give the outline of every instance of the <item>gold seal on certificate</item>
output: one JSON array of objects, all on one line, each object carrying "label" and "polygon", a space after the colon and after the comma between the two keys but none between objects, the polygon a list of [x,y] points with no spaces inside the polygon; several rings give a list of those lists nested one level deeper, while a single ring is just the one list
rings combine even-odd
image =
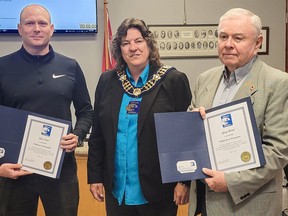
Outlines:
[{"label": "gold seal on certificate", "polygon": [[46,161],[43,165],[44,169],[49,170],[52,168],[52,163],[50,161]]},{"label": "gold seal on certificate", "polygon": [[241,156],[241,160],[244,162],[249,162],[251,159],[251,154],[248,152],[246,151],[242,153]]}]

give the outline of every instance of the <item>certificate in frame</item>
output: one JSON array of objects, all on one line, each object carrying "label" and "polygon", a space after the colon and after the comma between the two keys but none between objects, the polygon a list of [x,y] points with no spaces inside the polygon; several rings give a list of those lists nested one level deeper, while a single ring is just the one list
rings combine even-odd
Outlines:
[{"label": "certificate in frame", "polygon": [[0,152],[0,164],[5,163],[18,163],[22,164],[22,168],[41,175],[53,178],[58,178],[60,177],[65,151],[61,148],[59,144],[63,136],[71,130],[71,121],[65,120],[43,115],[36,113],[14,108],[3,106],[0,105]]},{"label": "certificate in frame", "polygon": [[22,169],[36,173],[45,176],[53,178],[59,178],[60,176],[61,170],[65,152],[60,146],[59,144],[63,136],[68,133],[69,129],[69,125],[63,122],[59,122],[52,120],[31,115],[27,115],[27,121],[19,156],[18,161],[19,164],[22,164]]},{"label": "certificate in frame", "polygon": [[225,172],[236,172],[263,166],[266,164],[262,146],[262,141],[258,130],[251,100],[252,99],[248,97],[206,110],[206,117],[204,121],[198,112],[178,112],[154,113],[157,142],[161,173],[163,183],[183,181],[207,178],[207,176],[202,172],[202,168],[208,168]]}]

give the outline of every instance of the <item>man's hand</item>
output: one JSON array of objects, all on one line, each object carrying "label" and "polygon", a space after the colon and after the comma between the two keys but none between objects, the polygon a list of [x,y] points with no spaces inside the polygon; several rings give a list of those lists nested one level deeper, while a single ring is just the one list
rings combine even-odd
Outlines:
[{"label": "man's hand", "polygon": [[205,108],[200,106],[199,108],[195,108],[191,111],[194,112],[199,112],[203,120],[204,119],[206,118],[206,112]]},{"label": "man's hand", "polygon": [[209,188],[215,192],[227,192],[228,190],[226,182],[224,176],[224,172],[222,171],[217,171],[205,168],[202,169],[202,171],[207,175],[212,177],[210,178],[205,178],[205,181],[209,187]]},{"label": "man's hand", "polygon": [[70,133],[71,134],[65,135],[63,136],[61,141],[60,144],[62,149],[66,150],[66,152],[71,152],[75,150],[77,146],[78,140],[78,136],[74,134]]},{"label": "man's hand", "polygon": [[189,190],[190,188],[186,185],[181,183],[177,183],[176,187],[174,189],[174,201],[176,205],[183,205],[187,203],[188,203],[189,199]]},{"label": "man's hand", "polygon": [[90,191],[95,199],[100,202],[103,202],[104,200],[104,187],[102,183],[93,183],[95,184],[90,184]]},{"label": "man's hand", "polygon": [[0,176],[3,177],[14,179],[16,179],[21,176],[32,174],[32,172],[26,171],[21,169],[22,165],[21,164],[17,164],[5,163],[0,166]]}]

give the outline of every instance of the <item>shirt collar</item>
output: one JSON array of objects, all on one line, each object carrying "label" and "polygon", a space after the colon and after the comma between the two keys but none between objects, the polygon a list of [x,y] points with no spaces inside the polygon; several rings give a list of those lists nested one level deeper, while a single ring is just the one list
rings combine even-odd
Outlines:
[{"label": "shirt collar", "polygon": [[[150,64],[147,64],[146,66],[139,77],[139,78],[135,87],[141,87],[147,82],[149,73]],[[126,67],[126,73],[128,78],[133,85],[135,84],[135,82],[130,72],[128,67]]]},{"label": "shirt collar", "polygon": [[26,51],[24,47],[23,48],[23,44],[20,50],[19,50],[21,55],[27,60],[31,62],[47,62],[54,58],[55,56],[55,54],[53,49],[51,45],[49,45],[49,52],[47,54],[43,55],[32,55]]},{"label": "shirt collar", "polygon": [[234,82],[237,84],[241,82],[244,77],[248,74],[253,64],[257,58],[257,55],[255,55],[247,64],[242,67],[238,68],[234,71],[230,72],[228,71],[226,65],[223,72],[224,80],[225,83],[228,83],[230,79],[234,79]]}]

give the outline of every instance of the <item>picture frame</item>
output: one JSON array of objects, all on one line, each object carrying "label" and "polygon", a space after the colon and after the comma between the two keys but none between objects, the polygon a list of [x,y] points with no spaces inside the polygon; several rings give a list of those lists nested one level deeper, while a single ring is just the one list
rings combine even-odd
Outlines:
[{"label": "picture frame", "polygon": [[262,31],[263,41],[261,46],[258,52],[259,55],[268,55],[269,53],[269,27],[265,27],[267,26],[263,27],[262,26]]},{"label": "picture frame", "polygon": [[[153,33],[156,39],[158,46],[159,50],[160,58],[164,59],[181,58],[218,58],[218,24],[194,24],[192,25],[148,25],[149,30]],[[262,27],[263,42],[258,53],[260,55],[269,55],[269,27]]]},{"label": "picture frame", "polygon": [[218,33],[218,24],[206,24],[202,25],[148,25],[149,29],[154,35],[157,41],[161,58],[182,58],[205,57],[217,57]]}]

